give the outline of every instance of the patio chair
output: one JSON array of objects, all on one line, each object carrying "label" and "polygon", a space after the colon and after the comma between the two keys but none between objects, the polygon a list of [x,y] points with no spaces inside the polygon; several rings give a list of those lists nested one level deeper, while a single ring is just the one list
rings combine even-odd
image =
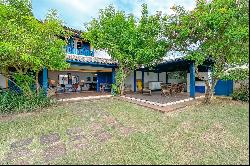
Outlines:
[{"label": "patio chair", "polygon": [[130,83],[129,85],[125,85],[125,87],[124,91],[127,92],[131,92],[132,87]]},{"label": "patio chair", "polygon": [[167,84],[161,84],[161,95],[165,95],[164,96],[168,95],[172,95],[172,89],[171,85]]},{"label": "patio chair", "polygon": [[67,92],[71,93],[73,91],[73,87],[72,84],[66,84],[65,87],[65,92]]},{"label": "patio chair", "polygon": [[89,84],[85,83],[84,82],[82,86],[81,84],[81,91],[88,91],[90,89]]},{"label": "patio chair", "polygon": [[77,92],[79,89],[79,83],[75,83],[73,86],[74,90],[73,88],[74,92]]},{"label": "patio chair", "polygon": [[145,83],[143,89],[142,90],[142,94],[147,94],[151,95],[151,89],[149,89],[149,83]]},{"label": "patio chair", "polygon": [[100,85],[100,92],[103,93],[105,92],[105,85],[106,84],[102,83]]},{"label": "patio chair", "polygon": [[178,84],[173,84],[171,90],[172,88],[172,94],[175,94],[179,92],[179,88]]},{"label": "patio chair", "polygon": [[184,92],[184,90],[185,87],[183,83],[179,84],[178,83],[179,89],[179,91],[177,92],[182,93]]}]

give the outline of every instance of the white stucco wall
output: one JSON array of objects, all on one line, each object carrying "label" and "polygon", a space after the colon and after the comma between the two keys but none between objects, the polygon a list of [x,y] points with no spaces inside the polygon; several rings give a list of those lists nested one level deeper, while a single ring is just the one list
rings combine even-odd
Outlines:
[{"label": "white stucco wall", "polygon": [[102,50],[94,50],[94,57],[102,58],[107,59],[111,59],[111,55],[110,57],[109,55],[106,51]]},{"label": "white stucco wall", "polygon": [[[144,72],[144,83],[146,83],[150,81],[158,81],[158,73],[150,72]],[[134,72],[131,72],[126,79],[125,84],[125,86],[130,85],[131,89],[132,92],[134,89]],[[161,81],[165,83],[166,81],[166,72],[163,72],[159,74],[159,81]],[[140,71],[136,71],[136,79],[142,79],[142,72]]]},{"label": "white stucco wall", "polygon": [[161,72],[159,76],[159,81],[162,81],[160,82],[166,83],[166,72]]},{"label": "white stucco wall", "polygon": [[0,73],[0,87],[2,88],[6,88],[7,87],[6,82],[6,78],[2,75]]},{"label": "white stucco wall", "polygon": [[148,83],[150,81],[158,81],[158,73],[150,72],[144,72],[144,83]]},{"label": "white stucco wall", "polygon": [[[203,76],[205,79],[209,79],[207,78],[211,79],[211,72],[199,72],[199,76],[200,74],[202,78]],[[187,73],[187,92],[190,92],[190,73]],[[203,81],[195,81],[195,85],[198,86],[205,86],[205,82]]]}]

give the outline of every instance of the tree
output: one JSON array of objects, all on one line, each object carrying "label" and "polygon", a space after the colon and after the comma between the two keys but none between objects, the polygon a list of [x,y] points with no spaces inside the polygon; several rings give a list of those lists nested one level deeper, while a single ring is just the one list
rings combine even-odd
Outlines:
[{"label": "tree", "polygon": [[[197,66],[203,64],[208,59],[212,59],[213,63],[212,68],[212,82],[205,80],[207,90],[206,95],[205,102],[210,102],[213,95],[215,85],[219,79],[223,79],[226,71],[233,66],[247,64],[249,59],[249,21],[248,12],[249,14],[248,3],[246,0],[214,0],[210,2],[206,2],[205,0],[197,0],[196,7],[191,11],[185,11],[183,7],[177,6],[172,7],[176,14],[166,17],[167,22],[165,25],[165,33],[174,44],[175,50],[180,50],[186,53],[188,59],[194,61],[196,65],[196,70],[198,71]],[[195,73],[200,77],[198,72]]]},{"label": "tree", "polygon": [[116,11],[113,6],[109,6],[102,10],[100,10],[98,19],[94,19],[89,23],[87,25],[87,31],[83,35],[86,39],[90,41],[96,49],[103,49],[107,51],[110,56],[114,59],[118,61],[119,66],[119,70],[117,73],[117,85],[119,86],[120,92],[123,96],[124,90],[124,82],[129,73],[134,70],[140,67],[145,66],[145,67],[154,65],[156,63],[164,56],[168,48],[168,44],[166,42],[161,36],[162,31],[161,14],[159,13],[149,16],[147,6],[144,4],[142,7],[142,14],[141,18],[137,22],[135,17],[131,14],[127,16],[123,11]]},{"label": "tree", "polygon": [[[39,21],[33,16],[31,8],[31,4],[30,0],[2,0],[0,4],[0,51],[0,64],[1,70],[7,78],[10,78],[13,74],[9,72],[9,68],[14,68],[15,72],[14,76],[18,76],[16,78],[27,77],[28,72],[34,72],[36,77],[37,87],[37,91],[39,86],[38,83],[38,72],[45,67],[51,70],[57,70],[62,69],[67,67],[65,52],[63,48],[66,44],[66,42],[58,37],[63,36],[65,32],[62,26],[62,22],[58,18],[55,11],[50,11],[46,18],[44,22]],[[31,95],[32,91],[28,82],[29,79],[23,79],[20,81],[22,89],[26,95]]]}]

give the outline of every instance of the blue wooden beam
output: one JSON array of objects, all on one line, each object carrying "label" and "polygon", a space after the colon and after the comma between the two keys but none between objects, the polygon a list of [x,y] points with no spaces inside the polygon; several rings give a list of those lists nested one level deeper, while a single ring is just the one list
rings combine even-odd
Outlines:
[{"label": "blue wooden beam", "polygon": [[43,88],[47,96],[48,88],[48,71],[46,67],[44,67],[43,72]]},{"label": "blue wooden beam", "polygon": [[[115,68],[112,68],[112,84],[115,84]],[[114,94],[113,89],[111,86],[111,94]]]},{"label": "blue wooden beam", "polygon": [[136,93],[136,70],[134,70],[134,93]]},{"label": "blue wooden beam", "polygon": [[190,76],[190,97],[195,98],[195,65],[193,61],[189,66]]},{"label": "blue wooden beam", "polygon": [[100,75],[101,74],[97,73],[97,84],[96,91],[99,92],[100,92]]}]

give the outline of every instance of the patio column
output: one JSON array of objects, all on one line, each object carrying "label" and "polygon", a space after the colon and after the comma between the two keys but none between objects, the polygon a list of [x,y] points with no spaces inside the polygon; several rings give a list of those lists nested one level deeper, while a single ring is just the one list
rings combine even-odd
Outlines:
[{"label": "patio column", "polygon": [[45,92],[47,96],[48,88],[48,71],[46,67],[44,67],[43,72],[43,82],[42,80],[43,84],[43,88],[45,91]]},{"label": "patio column", "polygon": [[136,70],[134,70],[134,93],[136,93]]},{"label": "patio column", "polygon": [[[112,68],[112,84],[115,84],[115,68]],[[111,92],[113,95],[113,88],[111,86]]]},{"label": "patio column", "polygon": [[142,70],[142,92],[143,94],[144,84],[144,70]]},{"label": "patio column", "polygon": [[160,80],[160,74],[158,70],[158,83]]},{"label": "patio column", "polygon": [[112,84],[116,83],[115,82],[115,68],[112,68]]},{"label": "patio column", "polygon": [[99,92],[100,92],[100,75],[101,74],[97,73],[97,78],[96,91]]},{"label": "patio column", "polygon": [[195,67],[194,62],[192,62],[189,67],[190,75],[190,97],[195,98]]}]

